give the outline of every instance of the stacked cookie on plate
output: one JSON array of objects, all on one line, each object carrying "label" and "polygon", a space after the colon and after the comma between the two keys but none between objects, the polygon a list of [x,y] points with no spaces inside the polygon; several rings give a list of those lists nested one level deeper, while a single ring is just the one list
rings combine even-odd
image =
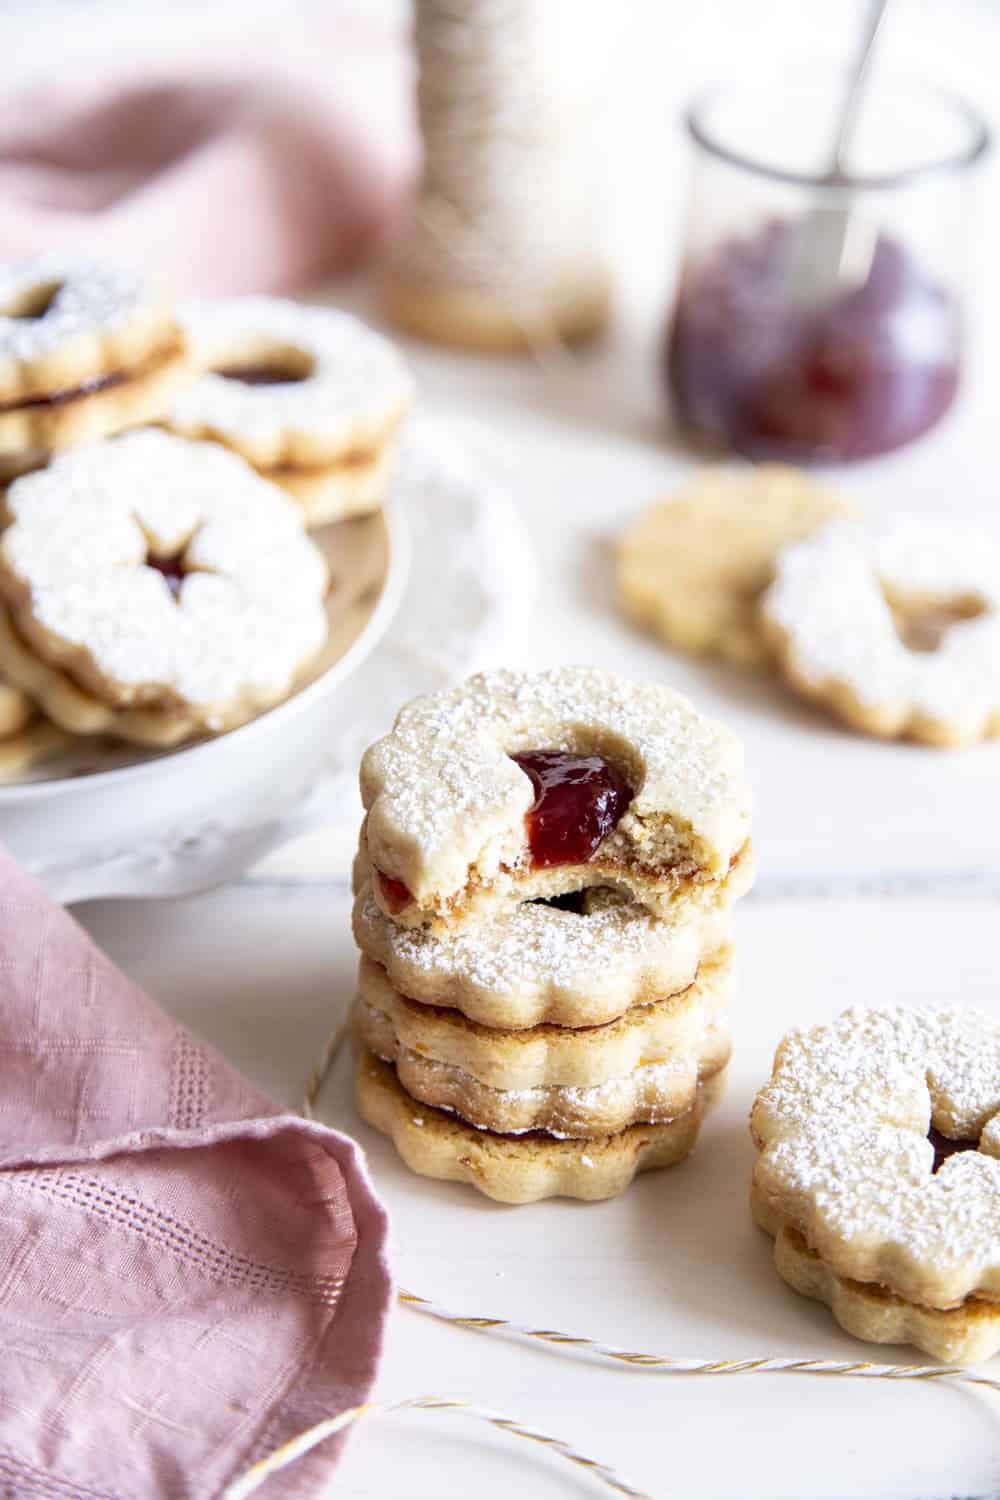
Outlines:
[{"label": "stacked cookie on plate", "polygon": [[623,1190],[639,1170],[679,1162],[694,1145],[702,1115],[719,1091],[730,1047],[726,1016],[731,977],[728,910],[752,879],[748,802],[739,743],[671,690],[580,667],[531,674],[502,671],[478,676],[457,689],[419,699],[402,710],[391,733],[366,752],[360,777],[366,816],[355,873],[354,935],[362,951],[355,1015],[358,1105],[364,1118],[391,1137],[408,1166],[428,1176],[466,1181],[500,1201],[522,1202],[559,1195],[598,1200]]},{"label": "stacked cookie on plate", "polygon": [[411,398],[412,382],[390,343],[345,314],[264,297],[172,304],[144,275],[86,260],[52,256],[0,269],[0,485],[4,485],[0,547],[0,776],[12,776],[92,735],[161,748],[240,725],[288,695],[321,661],[337,613],[326,559],[337,552],[337,536],[327,532],[320,547],[306,529],[378,509],[391,467],[399,421]]}]

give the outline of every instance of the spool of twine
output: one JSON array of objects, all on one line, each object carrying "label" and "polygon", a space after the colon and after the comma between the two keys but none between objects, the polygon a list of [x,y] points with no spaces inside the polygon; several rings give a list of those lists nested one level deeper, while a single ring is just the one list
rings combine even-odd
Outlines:
[{"label": "spool of twine", "polygon": [[593,101],[573,69],[572,28],[586,22],[586,12],[553,0],[415,0],[414,33],[419,72],[418,107],[426,163],[412,223],[385,271],[384,298],[388,314],[405,330],[433,340],[481,350],[513,350],[591,335],[603,325],[609,312],[609,277],[596,247],[599,197],[592,148]]}]

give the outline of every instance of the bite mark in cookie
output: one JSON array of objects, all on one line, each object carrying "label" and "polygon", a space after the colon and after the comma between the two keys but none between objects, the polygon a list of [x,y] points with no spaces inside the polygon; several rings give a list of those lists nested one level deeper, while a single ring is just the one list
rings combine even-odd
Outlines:
[{"label": "bite mark in cookie", "polygon": [[525,815],[531,859],[536,867],[581,863],[591,858],[625,813],[634,795],[626,780],[603,755],[580,755],[558,750],[524,751],[511,757],[531,779],[536,799]]},{"label": "bite mark in cookie", "polygon": [[[375,893],[409,891],[411,900],[390,913],[404,925],[447,926],[530,899],[603,884],[621,889],[662,914],[701,884],[724,880],[748,838],[749,808],[739,743],[726,729],[700,716],[683,697],[660,685],[631,683],[594,669],[560,668],[536,674],[499,672],[473,678],[461,688],[416,700],[401,711],[391,734],[368,750],[362,763],[361,786],[366,809],[365,844],[376,874]],[[530,837],[537,788],[517,758],[536,755],[540,748],[600,769],[590,787],[556,782],[554,807],[565,811],[537,821],[544,834],[556,830],[541,859],[533,858]]]}]

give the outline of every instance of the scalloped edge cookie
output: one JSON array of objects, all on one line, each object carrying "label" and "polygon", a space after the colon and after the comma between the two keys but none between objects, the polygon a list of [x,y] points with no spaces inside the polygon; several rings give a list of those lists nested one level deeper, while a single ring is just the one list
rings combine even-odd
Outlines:
[{"label": "scalloped edge cookie", "polygon": [[[938,748],[960,748],[1000,735],[1000,548],[995,539],[910,517],[898,517],[869,525],[853,521],[834,522],[781,554],[773,583],[760,603],[761,624],[788,684],[804,698],[820,704],[854,729],[880,739],[908,738]],[[939,622],[929,636],[921,622]]]},{"label": "scalloped edge cookie", "polygon": [[[456,688],[418,698],[401,708],[391,732],[364,753],[359,784],[366,813],[363,838],[375,874],[374,899],[400,925],[445,927],[505,910],[525,899],[548,897],[599,884],[629,890],[637,901],[664,915],[700,885],[725,878],[749,838],[750,810],[741,743],[727,728],[698,713],[686,698],[661,684],[633,682],[595,668],[561,667],[533,673],[504,670],[478,674]],[[537,867],[530,857],[525,819],[536,797],[532,782],[510,755],[537,749],[604,755],[628,782],[633,797],[618,822],[586,862]]]},{"label": "scalloped edge cookie", "polygon": [[171,748],[201,731],[198,721],[191,715],[146,709],[115,709],[85,691],[66,673],[45,663],[31,651],[19,635],[9,610],[0,603],[0,662],[6,675],[14,685],[35,700],[51,724],[72,735],[89,736],[112,734],[128,742],[158,748]]},{"label": "scalloped edge cookie", "polygon": [[773,577],[776,560],[783,546],[807,536],[832,517],[850,513],[850,508],[801,471],[780,464],[702,470],[668,499],[645,510],[624,530],[617,544],[616,579],[619,606],[633,622],[680,649],[697,654],[714,653],[741,664],[764,665],[772,654],[758,618],[758,601]]},{"label": "scalloped edge cookie", "polygon": [[357,996],[354,1009],[354,1032],[372,1053],[394,1066],[401,1087],[415,1100],[451,1112],[480,1129],[508,1135],[542,1131],[560,1138],[594,1138],[611,1134],[638,1123],[665,1123],[693,1108],[699,1083],[721,1071],[728,1063],[732,1048],[728,1030],[723,1021],[721,999],[713,1007],[713,1019],[709,1020],[707,996],[700,995],[697,985],[691,987],[692,1035],[675,1048],[659,1049],[616,1076],[611,1058],[605,1058],[599,1038],[587,1038],[592,1064],[605,1063],[606,1077],[587,1084],[544,1083],[531,1086],[512,1086],[509,1078],[498,1087],[485,1083],[473,1073],[430,1055],[422,1045],[408,1046],[399,1039],[392,1005],[382,1010],[362,991]]},{"label": "scalloped edge cookie", "polygon": [[469,1020],[461,1012],[411,1000],[393,987],[384,969],[363,955],[359,961],[358,996],[363,1004],[380,1014],[404,1048],[472,1075],[481,1083],[495,1090],[531,1089],[554,1086],[586,1088],[623,1076],[654,1059],[699,1053],[705,1031],[722,1020],[733,990],[733,950],[727,943],[702,959],[695,980],[681,991],[645,1005],[637,1005],[609,1023],[574,1028],[548,1023],[517,1030],[501,1030]]},{"label": "scalloped edge cookie", "polygon": [[[360,454],[374,459],[391,440],[413,397],[413,382],[395,344],[351,314],[329,307],[308,305],[270,296],[183,300],[177,311],[199,376],[171,407],[166,424],[185,438],[213,440],[235,451],[259,470],[319,468]],[[245,385],[218,372],[255,367],[290,368],[296,377],[284,384]]]},{"label": "scalloped edge cookie", "polygon": [[162,346],[156,347],[139,363],[93,379],[46,397],[33,397],[20,404],[0,406],[0,455],[16,463],[25,454],[27,462],[37,454],[48,454],[115,435],[125,429],[157,421],[173,397],[190,379],[189,363],[184,343],[176,336]]},{"label": "scalloped edge cookie", "polygon": [[[959,1307],[970,1295],[1000,1301],[1000,1024],[980,1011],[854,1007],[827,1023],[789,1033],[777,1048],[771,1081],[758,1093],[751,1114],[751,1133],[758,1150],[753,1179],[757,1218],[767,1225],[795,1228],[835,1275],[879,1286],[912,1304],[945,1310]],[[975,1144],[938,1162],[928,1132],[931,1126],[950,1139]]]},{"label": "scalloped edge cookie", "polygon": [[863,1283],[836,1275],[811,1248],[798,1230],[757,1221],[774,1240],[774,1264],[779,1275],[796,1293],[828,1305],[838,1324],[848,1333],[867,1342],[883,1344],[909,1344],[946,1364],[968,1365],[987,1360],[1000,1351],[1000,1304],[970,1297],[958,1308],[946,1310],[928,1308],[909,1302],[877,1284]]},{"label": "scalloped edge cookie", "polygon": [[172,306],[159,287],[142,273],[91,258],[58,252],[0,266],[0,407],[69,391],[90,380],[141,366],[158,350],[184,343]]},{"label": "scalloped edge cookie", "polygon": [[[597,1026],[612,1022],[634,1006],[647,1004],[684,989],[694,979],[703,956],[718,948],[728,936],[731,904],[750,887],[754,872],[752,850],[748,847],[738,858],[729,877],[716,885],[701,887],[682,909],[660,919],[632,901],[609,899],[609,892],[595,892],[588,904],[602,908],[584,916],[528,902],[497,914],[493,922],[436,933],[428,929],[399,927],[375,903],[367,877],[367,856],[358,855],[356,874],[363,880],[351,914],[355,941],[364,954],[384,968],[394,988],[412,1000],[463,1012],[470,1020],[496,1029],[521,1030],[549,1022],[564,1027]],[[597,930],[590,941],[584,929]]]},{"label": "scalloped edge cookie", "polygon": [[364,1120],[389,1138],[405,1164],[418,1175],[469,1184],[497,1202],[521,1204],[559,1196],[595,1201],[613,1197],[625,1190],[639,1172],[678,1164],[693,1150],[704,1114],[723,1096],[726,1074],[721,1071],[699,1088],[695,1106],[673,1121],[654,1125],[636,1125],[596,1140],[560,1139],[537,1133],[515,1136],[479,1131],[452,1114],[412,1101],[400,1084],[393,1068],[359,1045],[356,1057],[355,1092],[357,1109]]},{"label": "scalloped edge cookie", "polygon": [[[324,602],[328,581],[327,560],[308,537],[294,503],[233,454],[213,444],[195,444],[152,427],[60,456],[44,470],[15,480],[3,502],[9,522],[0,538],[0,588],[9,618],[0,619],[0,657],[6,677],[41,703],[48,717],[75,733],[111,732],[142,743],[172,744],[198,730],[219,733],[246,721],[286,697],[325,642],[329,627]],[[156,557],[183,558],[183,581],[172,591],[156,565]]]},{"label": "scalloped edge cookie", "polygon": [[386,443],[376,455],[350,458],[325,467],[307,468],[278,468],[260,470],[262,476],[279,485],[297,502],[308,527],[313,528],[334,522],[368,514],[379,509],[396,467],[395,443]]}]

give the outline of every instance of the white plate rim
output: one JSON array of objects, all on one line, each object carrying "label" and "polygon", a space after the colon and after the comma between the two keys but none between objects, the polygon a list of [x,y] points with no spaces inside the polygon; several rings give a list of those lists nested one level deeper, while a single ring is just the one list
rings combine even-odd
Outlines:
[{"label": "white plate rim", "polygon": [[236,737],[243,746],[252,736],[260,737],[309,707],[317,697],[324,696],[343,683],[379,643],[395,615],[401,601],[410,566],[411,538],[402,503],[390,493],[381,506],[389,537],[389,565],[379,600],[364,627],[346,652],[320,676],[292,696],[243,725],[217,737],[158,754],[145,761],[80,776],[60,777],[45,781],[9,783],[0,787],[0,810],[13,804],[79,794],[84,788],[121,785],[126,778],[132,781],[160,773],[167,762],[173,768],[182,759],[186,765],[204,761],[207,757],[225,753],[226,748]]}]

